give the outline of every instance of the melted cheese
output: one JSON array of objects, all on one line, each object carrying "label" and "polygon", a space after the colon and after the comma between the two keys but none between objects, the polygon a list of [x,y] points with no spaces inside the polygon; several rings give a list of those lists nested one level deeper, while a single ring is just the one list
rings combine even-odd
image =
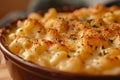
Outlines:
[{"label": "melted cheese", "polygon": [[96,5],[91,7],[78,9],[72,12],[65,13],[65,12],[60,13],[58,12],[54,9],[50,9],[45,15],[46,16],[42,16],[39,14],[35,13],[31,13],[28,17],[28,18],[23,21],[18,21],[17,27],[15,31],[11,32],[8,36],[9,43],[8,45],[11,51],[26,60],[31,61],[40,65],[51,68],[57,69],[63,71],[77,73],[83,72],[93,74],[120,74],[118,70],[120,69],[120,17],[119,19],[120,14],[120,10],[118,7],[114,6],[110,7],[106,7],[102,5]]}]

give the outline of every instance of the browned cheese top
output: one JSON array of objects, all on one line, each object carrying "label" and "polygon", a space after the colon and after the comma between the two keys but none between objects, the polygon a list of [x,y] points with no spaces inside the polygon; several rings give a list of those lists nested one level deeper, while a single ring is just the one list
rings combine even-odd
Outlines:
[{"label": "browned cheese top", "polygon": [[10,32],[7,36],[7,40],[6,44],[13,53],[16,54],[26,60],[31,61],[39,65],[67,72],[75,73],[79,73],[83,72],[93,74],[120,74],[120,8],[116,6],[107,7],[99,4],[97,5],[85,8],[81,8],[76,10],[72,12],[57,12],[55,8],[50,8],[47,13],[43,16],[35,12],[32,13],[28,15],[27,19],[26,19],[22,21],[19,20],[15,29],[10,31]]}]

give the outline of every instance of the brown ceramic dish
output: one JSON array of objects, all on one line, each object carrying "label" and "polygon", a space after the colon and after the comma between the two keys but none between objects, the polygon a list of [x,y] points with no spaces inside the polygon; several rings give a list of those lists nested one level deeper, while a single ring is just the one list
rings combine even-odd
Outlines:
[{"label": "brown ceramic dish", "polygon": [[106,75],[108,76],[102,75],[93,75],[81,73],[82,74],[76,74],[70,73],[59,71],[52,69],[47,68],[34,64],[31,62],[26,61],[16,55],[15,55],[10,51],[9,50],[3,43],[5,41],[4,37],[6,33],[8,28],[14,27],[16,25],[16,21],[18,20],[16,20],[7,25],[0,28],[0,49],[5,56],[7,65],[9,69],[11,76],[13,79],[14,80],[101,80],[105,79],[103,80],[109,79],[107,80],[114,79],[119,79],[120,77],[119,75],[112,76]]}]

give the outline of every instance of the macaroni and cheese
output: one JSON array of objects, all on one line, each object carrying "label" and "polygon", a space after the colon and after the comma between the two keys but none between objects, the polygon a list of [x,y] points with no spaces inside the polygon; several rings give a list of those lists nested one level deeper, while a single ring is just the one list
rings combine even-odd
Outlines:
[{"label": "macaroni and cheese", "polygon": [[11,30],[7,37],[8,42],[6,42],[6,44],[11,51],[15,54],[26,60],[36,63],[36,64],[50,68],[56,69],[62,71],[74,73],[79,73],[83,72],[93,74],[120,74],[120,8],[116,6],[107,7],[99,4],[97,5],[85,8],[81,8],[76,10],[72,12],[57,12],[55,8],[50,8],[46,14],[45,12],[44,16],[43,16],[35,12],[32,13],[28,15],[27,19],[23,20],[19,20],[17,23],[16,29]]}]

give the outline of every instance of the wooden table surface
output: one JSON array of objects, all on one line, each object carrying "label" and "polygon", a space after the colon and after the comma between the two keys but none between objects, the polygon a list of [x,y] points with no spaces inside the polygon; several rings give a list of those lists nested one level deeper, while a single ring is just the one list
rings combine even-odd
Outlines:
[{"label": "wooden table surface", "polygon": [[1,53],[0,51],[0,59],[3,59],[1,60],[0,61],[0,80],[12,80],[10,77],[7,67],[7,65],[5,63],[4,57]]}]

